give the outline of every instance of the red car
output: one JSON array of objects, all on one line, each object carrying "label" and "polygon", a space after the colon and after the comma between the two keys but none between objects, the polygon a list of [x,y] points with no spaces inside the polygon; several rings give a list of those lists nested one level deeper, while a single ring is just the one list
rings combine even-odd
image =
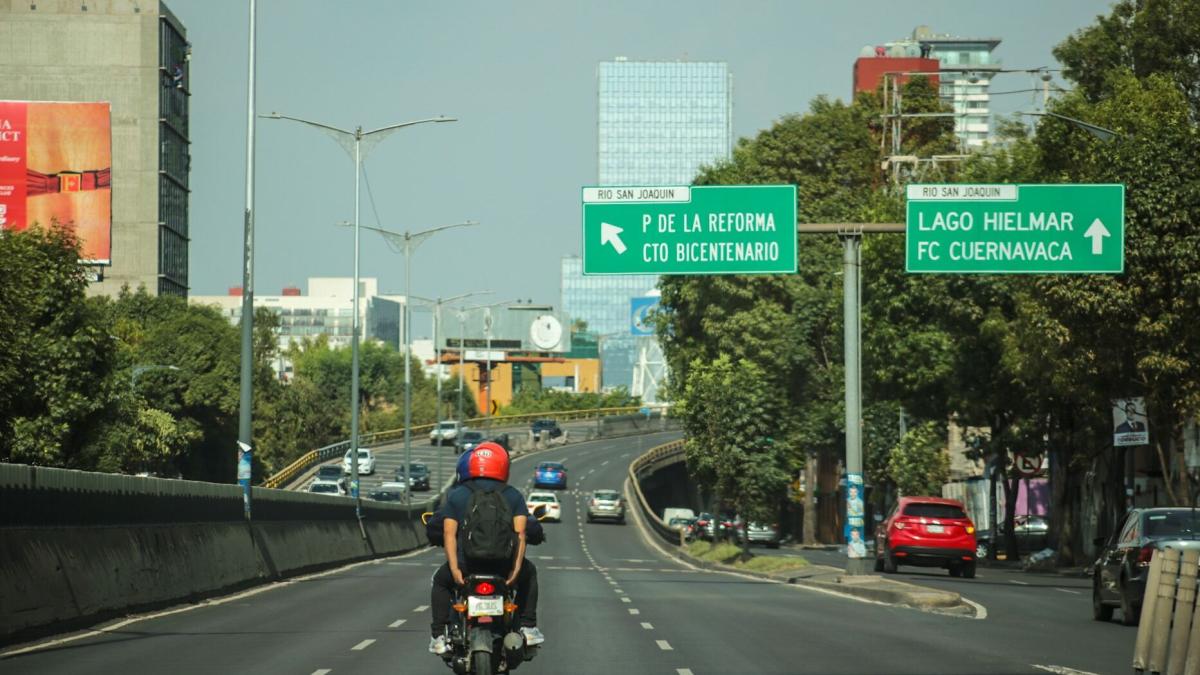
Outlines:
[{"label": "red car", "polygon": [[951,576],[974,578],[976,570],[976,545],[975,526],[967,516],[961,502],[955,500],[932,497],[901,497],[877,532],[875,570],[894,573],[900,565],[947,568]]}]

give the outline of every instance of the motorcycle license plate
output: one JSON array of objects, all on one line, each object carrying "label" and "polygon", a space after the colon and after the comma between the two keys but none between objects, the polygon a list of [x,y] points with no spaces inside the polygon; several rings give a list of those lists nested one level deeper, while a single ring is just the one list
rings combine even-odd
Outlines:
[{"label": "motorcycle license plate", "polygon": [[944,526],[937,524],[928,524],[927,527],[927,531],[931,533],[944,533]]},{"label": "motorcycle license plate", "polygon": [[469,616],[499,616],[504,614],[504,607],[503,596],[468,596],[468,612]]}]

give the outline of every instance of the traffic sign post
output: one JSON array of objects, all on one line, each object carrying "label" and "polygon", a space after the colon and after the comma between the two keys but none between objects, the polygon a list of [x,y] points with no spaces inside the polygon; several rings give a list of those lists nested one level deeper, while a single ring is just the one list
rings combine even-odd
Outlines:
[{"label": "traffic sign post", "polygon": [[956,184],[916,184],[907,186],[906,255],[908,273],[1120,273],[1124,271],[1124,185],[1114,184],[1080,185]]},{"label": "traffic sign post", "polygon": [[796,273],[797,264],[796,191],[795,185],[765,186],[583,187],[583,207],[584,275]]}]

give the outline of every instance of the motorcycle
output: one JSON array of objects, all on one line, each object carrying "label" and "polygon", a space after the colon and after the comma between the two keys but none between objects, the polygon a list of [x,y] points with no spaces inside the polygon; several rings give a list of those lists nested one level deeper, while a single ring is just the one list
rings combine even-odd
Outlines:
[{"label": "motorcycle", "polygon": [[[504,575],[469,573],[464,576],[465,585],[455,591],[452,616],[448,636],[448,649],[442,656],[445,663],[458,675],[493,675],[514,670],[521,664],[534,658],[538,649],[538,645],[526,645],[524,635],[519,631],[519,608],[516,602],[516,587],[507,587]],[[536,508],[534,516],[540,520],[546,516],[545,506]]]}]

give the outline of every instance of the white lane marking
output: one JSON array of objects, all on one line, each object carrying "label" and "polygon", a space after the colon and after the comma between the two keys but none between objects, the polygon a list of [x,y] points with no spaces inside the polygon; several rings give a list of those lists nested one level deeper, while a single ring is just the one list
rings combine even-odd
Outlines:
[{"label": "white lane marking", "polygon": [[609,460],[606,460],[600,464],[601,467],[606,466],[609,462]]},{"label": "white lane marking", "polygon": [[1084,671],[1056,665],[1041,665],[1033,664],[1031,667],[1058,675],[1096,675],[1088,671]]},{"label": "white lane marking", "polygon": [[964,602],[972,606],[975,610],[975,614],[973,618],[977,620],[983,620],[987,618],[988,614],[986,607],[965,597],[961,596],[959,597]]},{"label": "white lane marking", "polygon": [[640,610],[635,608],[629,608],[629,611],[628,609],[630,615],[638,615],[640,614]]},{"label": "white lane marking", "polygon": [[630,598],[626,597],[621,597],[620,600],[625,603],[630,603],[632,602]]},{"label": "white lane marking", "polygon": [[397,628],[406,623],[406,619],[400,619],[389,624],[389,628]]},{"label": "white lane marking", "polygon": [[608,579],[609,584],[614,586],[618,585],[616,581],[611,579]]},{"label": "white lane marking", "polygon": [[617,589],[613,589],[615,593],[620,594],[624,594],[624,592],[622,589],[616,588]]},{"label": "white lane marking", "polygon": [[421,605],[416,607],[413,611],[415,613],[423,612],[424,611],[430,608],[429,607],[425,605]]},{"label": "white lane marking", "polygon": [[653,627],[651,623],[645,622],[641,622],[641,625],[643,629],[648,630],[653,630]]},{"label": "white lane marking", "polygon": [[561,568],[564,570],[577,570],[575,571],[586,569],[580,566],[565,566]]},{"label": "white lane marking", "polygon": [[1055,590],[1066,593],[1073,594],[1081,594],[1081,592],[1080,591],[1072,590],[1061,588],[1055,588]]},{"label": "white lane marking", "polygon": [[624,572],[646,572],[655,571],[650,568],[634,567],[623,567],[619,568],[615,568],[615,571]]},{"label": "white lane marking", "polygon": [[374,639],[365,639],[352,648],[351,650],[360,651],[365,649],[377,641]]},{"label": "white lane marking", "polygon": [[[107,634],[133,624],[148,620],[155,619],[203,608],[221,605],[269,591],[284,588],[302,582],[314,579],[327,577],[365,565],[377,565],[387,563],[387,558],[356,562],[336,568],[293,578],[286,581],[275,582],[238,593],[169,610],[128,618],[109,625],[100,626],[98,630],[90,630],[66,637],[6,652],[0,652],[0,658],[4,658],[43,650],[83,639]],[[390,557],[390,559],[408,558],[425,554],[437,549],[429,547]]]},{"label": "white lane marking", "polygon": [[554,556],[535,556],[537,559],[542,560],[551,560],[555,559]]},{"label": "white lane marking", "polygon": [[678,675],[694,675],[690,669],[684,668],[680,668],[676,671]]},{"label": "white lane marking", "polygon": [[656,642],[660,649],[664,651],[669,651],[673,650],[673,649],[666,640],[657,640]]},{"label": "white lane marking", "polygon": [[1029,584],[1030,583],[1022,581],[1016,580],[1011,580],[1010,578],[1009,582],[1015,584],[1019,585],[1028,586]]},{"label": "white lane marking", "polygon": [[330,669],[320,669],[313,672],[312,675],[326,675],[333,671]]}]

